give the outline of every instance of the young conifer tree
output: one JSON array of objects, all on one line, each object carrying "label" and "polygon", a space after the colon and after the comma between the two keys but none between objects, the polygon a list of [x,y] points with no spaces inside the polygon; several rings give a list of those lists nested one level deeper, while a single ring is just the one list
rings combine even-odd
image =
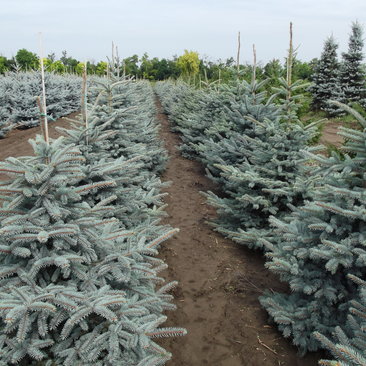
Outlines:
[{"label": "young conifer tree", "polygon": [[341,67],[340,79],[343,96],[343,100],[347,103],[354,102],[358,102],[365,107],[366,89],[365,83],[366,73],[362,63],[364,57],[363,52],[364,41],[363,40],[363,30],[361,26],[357,21],[352,24],[352,31],[349,40],[348,51],[342,54],[343,61]]},{"label": "young conifer tree", "polygon": [[142,154],[144,163],[147,170],[154,174],[161,172],[164,168],[167,158],[166,153],[158,136],[159,132],[159,125],[155,118],[155,114],[156,110],[153,91],[149,83],[143,81],[139,82],[134,82],[127,80],[120,80],[112,75],[111,78],[98,83],[98,90],[102,88],[94,102],[98,106],[101,113],[111,113],[116,112],[118,116],[111,125],[112,129],[119,131],[111,139],[109,147],[110,154],[115,158],[123,156],[126,158],[134,158]]},{"label": "young conifer tree", "polygon": [[172,130],[178,132],[182,133],[181,137],[182,143],[179,148],[184,156],[188,158],[191,158],[195,156],[195,145],[201,140],[203,132],[206,127],[204,121],[200,120],[197,124],[197,118],[202,115],[202,111],[205,105],[202,101],[204,94],[200,91],[195,89],[183,82],[174,83],[170,81],[157,83],[155,89],[161,100],[165,112],[169,117],[169,119],[172,124]]},{"label": "young conifer tree", "polygon": [[320,332],[315,332],[314,335],[329,352],[335,357],[337,361],[323,360],[319,361],[319,365],[328,366],[355,366],[366,365],[366,289],[366,282],[354,276],[349,276],[352,281],[359,285],[359,296],[350,302],[351,306],[347,320],[346,332],[339,325],[335,329],[334,336],[332,337],[333,341],[324,336]]},{"label": "young conifer tree", "polygon": [[115,119],[119,108],[116,104],[116,113],[111,118],[99,107],[88,127],[81,125],[85,120],[79,121],[79,128],[67,131],[68,139],[79,144],[80,149],[73,144],[65,144],[65,139],[60,138],[50,144],[39,137],[33,143],[35,157],[11,158],[0,164],[0,172],[8,174],[11,178],[0,185],[2,205],[0,209],[0,351],[2,364],[22,363],[37,366],[39,361],[46,361],[46,365],[149,366],[162,365],[172,356],[152,340],[151,338],[185,334],[185,330],[177,328],[158,328],[167,318],[161,314],[166,310],[174,309],[167,291],[174,286],[174,282],[158,288],[158,284],[164,282],[157,274],[166,267],[163,261],[154,257],[161,242],[173,235],[177,231],[160,227],[158,236],[151,233],[149,222],[145,222],[145,228],[126,230],[126,225],[117,219],[114,213],[124,208],[112,203],[118,198],[109,191],[99,192],[120,185],[123,173],[116,176],[116,172],[125,169],[125,184],[141,183],[134,181],[135,171],[129,171],[131,161],[122,156],[116,160],[112,159],[108,149],[110,136],[115,133],[108,128]]},{"label": "young conifer tree", "polygon": [[216,164],[215,167],[221,171],[220,180],[224,186],[225,197],[220,197],[211,192],[206,195],[210,204],[217,208],[219,216],[215,224],[216,229],[237,242],[255,249],[259,248],[266,249],[269,242],[275,243],[268,221],[270,215],[283,215],[289,212],[292,206],[301,203],[309,194],[306,179],[306,170],[298,164],[301,157],[300,148],[306,148],[306,143],[313,137],[315,132],[312,127],[306,128],[300,124],[280,123],[276,121],[265,120],[263,123],[253,120],[257,136],[253,138],[243,135],[237,141],[240,146],[241,160],[232,165],[226,164]]},{"label": "young conifer tree", "polygon": [[300,152],[314,135],[315,131],[312,125],[305,127],[299,120],[296,114],[296,100],[292,94],[298,89],[305,86],[301,83],[295,83],[283,79],[283,87],[277,90],[284,96],[285,102],[278,106],[272,103],[273,97],[267,98],[265,92],[258,92],[261,84],[253,80],[251,84],[247,83],[246,93],[242,96],[240,102],[233,102],[231,114],[234,127],[230,137],[217,142],[209,141],[201,148],[204,163],[206,163],[213,179],[220,183],[225,193],[223,198],[209,191],[207,195],[209,203],[217,208],[219,216],[215,224],[216,229],[234,240],[249,247],[265,249],[269,241],[273,241],[268,222],[270,216],[276,214],[282,215],[290,211],[290,207],[303,201],[308,194],[308,186],[302,182],[306,176],[305,170],[298,163],[302,156]]},{"label": "young conifer tree", "polygon": [[333,37],[333,35],[325,40],[323,50],[320,58],[315,68],[312,80],[313,84],[309,89],[312,94],[313,99],[312,102],[312,108],[316,110],[323,110],[332,115],[337,114],[337,108],[333,105],[328,105],[328,100],[340,100],[342,95],[339,78],[340,76],[340,65],[337,59],[337,50],[338,46]]},{"label": "young conifer tree", "polygon": [[[8,127],[8,123],[1,125],[5,120],[11,123],[15,127],[16,125],[24,128],[33,127],[39,124],[39,109],[37,105],[36,99],[41,93],[39,72],[10,72],[0,78],[0,139],[4,134],[2,130]],[[64,75],[59,75],[51,73],[46,73],[45,81],[47,90],[48,114],[54,118],[58,118],[80,109],[80,78],[74,76]]]},{"label": "young conifer tree", "polygon": [[[303,157],[300,151],[314,135],[313,125],[305,128],[294,113],[294,100],[290,97],[285,109],[282,105],[278,106],[273,103],[274,96],[268,98],[263,89],[265,82],[259,82],[253,78],[250,83],[239,80],[234,81],[221,93],[216,96],[222,99],[225,107],[225,116],[229,122],[225,127],[210,136],[206,135],[207,129],[201,131],[201,139],[196,148],[199,158],[204,164],[209,177],[219,183],[226,196],[221,197],[209,191],[206,195],[210,203],[218,209],[219,217],[214,224],[217,230],[240,243],[256,248],[263,248],[268,242],[271,231],[268,226],[268,219],[272,214],[289,212],[289,205],[297,204],[307,196],[307,186],[298,180],[298,175],[305,177],[297,161]],[[198,130],[192,132],[188,128],[180,130],[185,134],[184,139],[190,139]],[[285,97],[294,90],[290,85],[282,92]],[[196,116],[198,122],[202,120],[201,113]],[[293,84],[296,89],[302,84]],[[290,119],[294,123],[288,123]]]},{"label": "young conifer tree", "polygon": [[255,129],[256,121],[260,124],[267,120],[278,121],[281,110],[273,104],[273,98],[267,98],[266,92],[262,91],[266,81],[260,82],[254,80],[249,83],[245,81],[237,80],[231,83],[218,97],[225,100],[226,117],[229,121],[225,130],[221,130],[220,133],[205,137],[202,142],[197,147],[198,154],[200,159],[207,168],[208,174],[211,178],[221,184],[225,184],[225,179],[222,178],[220,169],[217,168],[216,164],[225,165],[235,165],[240,164],[247,159],[244,153],[246,147],[245,137],[255,138],[259,132]]},{"label": "young conifer tree", "polygon": [[185,333],[180,329],[166,329],[157,327],[167,318],[161,314],[164,309],[173,309],[166,291],[175,283],[157,289],[156,284],[162,280],[156,275],[164,266],[162,261],[153,257],[157,253],[156,248],[161,242],[173,234],[175,230],[166,231],[162,236],[148,241],[143,234],[125,230],[115,218],[105,218],[105,212],[116,209],[110,203],[116,197],[111,197],[92,207],[83,199],[85,194],[100,187],[112,186],[117,184],[111,180],[83,185],[85,160],[80,151],[72,145],[65,145],[60,138],[49,145],[40,137],[33,144],[36,157],[10,158],[0,165],[0,171],[12,177],[0,186],[3,204],[0,210],[0,299],[1,330],[0,335],[1,359],[9,365],[21,361],[30,366],[40,359],[67,366],[76,365],[128,365],[135,366],[160,365],[170,358],[170,354],[152,341],[152,337],[166,336]]},{"label": "young conifer tree", "polygon": [[[111,113],[106,113],[101,106],[91,106],[88,115],[88,129],[83,120],[73,120],[72,129],[57,129],[66,136],[66,142],[77,144],[83,153],[86,160],[85,183],[95,183],[105,180],[112,180],[116,181],[116,186],[100,187],[97,192],[92,191],[84,197],[92,206],[113,195],[116,197],[114,201],[115,209],[111,215],[118,218],[126,228],[135,228],[141,224],[146,232],[147,221],[164,214],[162,198],[165,195],[159,192],[163,185],[158,177],[147,169],[144,162],[144,156],[146,149],[142,148],[135,157],[128,159],[122,155],[116,159],[111,155],[110,148],[114,138],[119,131],[111,128],[114,123],[123,123],[125,117],[119,112],[125,109],[116,109]],[[148,225],[152,232],[159,228]]]},{"label": "young conifer tree", "polygon": [[365,146],[366,136],[365,132],[366,120],[357,112],[338,102],[334,102],[336,106],[353,114],[359,121],[363,129],[361,130],[342,128],[340,134],[347,139],[342,155],[335,152],[329,157],[313,154],[310,150],[307,154],[312,161],[314,187],[311,199],[302,206],[295,208],[292,214],[287,217],[278,218],[272,217],[271,222],[275,228],[274,235],[277,244],[271,247],[267,255],[269,259],[266,265],[271,270],[280,275],[281,279],[289,284],[292,293],[268,293],[261,298],[261,303],[269,313],[285,336],[293,338],[293,342],[303,352],[317,350],[320,345],[312,332],[317,331],[329,338],[336,327],[340,326],[345,329],[350,301],[354,299],[357,292],[356,285],[349,279],[348,274],[362,278],[366,275],[366,252],[364,248],[365,228],[365,187],[364,182],[366,151]]}]

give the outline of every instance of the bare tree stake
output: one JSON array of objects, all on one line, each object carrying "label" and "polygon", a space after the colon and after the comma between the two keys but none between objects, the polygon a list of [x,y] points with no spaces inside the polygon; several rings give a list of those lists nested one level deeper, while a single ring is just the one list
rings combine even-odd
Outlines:
[{"label": "bare tree stake", "polygon": [[45,79],[44,70],[43,53],[42,34],[40,31],[39,36],[40,56],[41,75],[42,83],[42,107],[44,119],[43,118],[44,124],[44,137],[47,144],[48,146],[49,144],[49,139],[48,124],[47,115],[46,100]]},{"label": "bare tree stake", "polygon": [[237,56],[237,71],[239,71],[240,65],[240,49],[241,45],[240,36],[240,30],[238,33],[238,41]]}]

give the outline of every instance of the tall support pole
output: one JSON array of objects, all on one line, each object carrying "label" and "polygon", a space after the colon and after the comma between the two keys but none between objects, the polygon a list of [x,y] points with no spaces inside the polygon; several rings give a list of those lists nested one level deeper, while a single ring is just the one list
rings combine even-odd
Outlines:
[{"label": "tall support pole", "polygon": [[253,73],[252,78],[253,84],[256,80],[256,73],[257,63],[256,48],[254,43],[253,46]]},{"label": "tall support pole", "polygon": [[84,124],[85,122],[86,132],[86,144],[88,144],[88,134],[89,134],[88,130],[89,126],[88,125],[87,106],[87,63],[85,60],[83,73],[82,88],[81,103],[82,117]]},{"label": "tall support pole", "polygon": [[292,76],[293,56],[293,25],[291,21],[290,23],[290,36],[289,51],[287,61],[287,83],[289,90],[289,94],[288,92],[287,97],[288,101],[291,97],[291,94],[290,89],[292,82]]},{"label": "tall support pole", "polygon": [[42,93],[42,107],[44,127],[43,127],[45,142],[46,140],[47,145],[49,145],[49,139],[48,122],[47,115],[46,98],[45,79],[44,68],[43,51],[42,34],[40,31],[39,36],[40,60],[41,71]]},{"label": "tall support pole", "polygon": [[241,45],[240,34],[240,30],[238,33],[238,40],[237,55],[237,71],[239,71],[240,67],[240,49]]}]

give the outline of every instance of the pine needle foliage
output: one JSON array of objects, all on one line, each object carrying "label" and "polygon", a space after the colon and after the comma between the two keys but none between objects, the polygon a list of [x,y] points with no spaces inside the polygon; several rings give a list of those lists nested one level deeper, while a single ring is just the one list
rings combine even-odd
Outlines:
[{"label": "pine needle foliage", "polygon": [[354,281],[359,287],[359,292],[358,297],[351,301],[347,323],[347,330],[350,335],[347,335],[338,325],[335,329],[333,338],[332,336],[333,342],[319,332],[315,332],[314,335],[329,352],[335,357],[337,361],[322,360],[318,363],[322,365],[357,366],[362,365],[366,365],[366,336],[365,332],[366,328],[365,316],[366,312],[366,282],[354,276],[349,276],[350,280]]},{"label": "pine needle foliage", "polygon": [[[278,236],[277,243],[267,255],[268,259],[266,266],[274,272],[280,275],[281,279],[289,284],[292,293],[268,293],[261,298],[261,302],[286,337],[291,337],[302,353],[320,348],[320,343],[312,334],[316,331],[329,338],[338,325],[348,333],[347,322],[348,310],[357,293],[357,287],[348,275],[364,278],[366,274],[364,245],[365,229],[365,188],[364,181],[366,152],[365,147],[365,130],[361,131],[342,127],[339,133],[348,139],[340,154],[334,152],[329,158],[307,151],[307,156],[315,162],[312,178],[315,182],[310,199],[303,205],[297,207],[291,215],[282,218],[272,217],[270,221],[274,227],[274,236]],[[336,107],[352,112],[358,119],[364,130],[366,121],[360,114],[339,102],[333,102]]]},{"label": "pine needle foliage", "polygon": [[[88,127],[82,118],[74,120],[72,128],[62,130],[66,137],[53,140],[48,144],[39,136],[32,142],[34,157],[9,158],[0,164],[0,172],[9,176],[8,180],[0,184],[0,364],[48,365],[153,366],[163,365],[172,355],[155,342],[154,338],[180,336],[186,333],[185,329],[160,327],[167,319],[163,312],[174,309],[169,292],[177,282],[165,284],[159,272],[167,267],[156,255],[162,242],[174,235],[179,230],[158,226],[154,220],[153,203],[161,206],[160,181],[155,174],[162,169],[165,151],[148,150],[154,147],[162,149],[157,139],[157,126],[153,120],[150,139],[140,131],[144,118],[154,115],[152,93],[145,85],[127,85],[123,79],[124,88],[118,90],[107,81],[103,93],[90,105]],[[124,142],[123,129],[127,130]],[[135,118],[130,113],[134,109]],[[132,149],[133,144],[140,146]]]},{"label": "pine needle foliage", "polygon": [[352,24],[351,32],[349,40],[348,51],[342,54],[342,62],[340,74],[340,80],[343,93],[343,100],[345,103],[358,102],[366,108],[366,87],[365,82],[366,74],[362,62],[364,57],[363,54],[363,48],[364,44],[362,27],[357,21]]},{"label": "pine needle foliage", "polygon": [[[33,127],[39,124],[40,113],[36,101],[37,96],[41,95],[41,79],[40,72],[12,72],[0,77],[0,138],[4,136],[9,129],[14,127],[25,128]],[[46,73],[45,81],[46,85],[47,110],[50,117],[55,119],[70,113],[76,111],[80,108],[80,78],[73,75],[58,75],[51,73]]]},{"label": "pine needle foliage", "polygon": [[152,341],[151,337],[185,333],[180,329],[161,329],[157,326],[167,319],[160,314],[163,310],[173,308],[163,288],[157,292],[155,285],[162,280],[157,275],[163,265],[162,261],[154,258],[157,246],[164,240],[174,234],[175,230],[168,231],[161,237],[148,242],[143,234],[135,234],[120,227],[118,220],[105,219],[103,212],[115,209],[106,201],[93,208],[83,200],[83,196],[98,187],[114,185],[113,180],[90,184],[82,184],[84,176],[82,165],[85,161],[80,151],[72,145],[63,145],[62,139],[56,140],[49,146],[39,137],[33,144],[35,151],[35,158],[10,158],[0,165],[0,171],[14,177],[1,186],[4,202],[0,211],[1,221],[0,239],[1,245],[1,260],[0,281],[2,332],[2,359],[12,364],[26,359],[31,360],[51,359],[63,365],[116,364],[141,365],[154,358],[154,365],[171,356]]},{"label": "pine needle foliage", "polygon": [[[221,197],[211,192],[205,194],[210,204],[216,207],[219,215],[218,220],[214,223],[215,229],[238,242],[254,248],[265,248],[269,245],[270,233],[268,218],[275,214],[283,214],[291,210],[291,206],[300,203],[307,195],[308,186],[300,181],[307,173],[298,163],[303,157],[301,151],[315,134],[314,126],[304,127],[298,119],[294,109],[295,100],[291,97],[287,106],[273,104],[277,94],[268,97],[264,90],[265,82],[237,80],[219,90],[215,97],[222,100],[226,123],[224,128],[216,128],[216,126],[224,127],[218,120],[212,119],[210,128],[196,127],[190,130],[191,121],[185,121],[184,110],[189,107],[174,109],[174,97],[169,97],[169,90],[164,93],[162,85],[158,86],[161,97],[175,123],[179,121],[180,130],[183,134],[183,141],[195,141],[194,146],[196,153],[205,166],[208,176],[220,185],[223,192]],[[193,109],[190,114],[196,114],[195,125],[200,127],[203,113]],[[185,103],[192,104],[189,100],[195,101],[193,90],[187,102],[179,97],[177,103],[179,107]],[[290,87],[284,88],[284,96],[295,91]],[[304,86],[301,84],[293,84],[295,89]],[[211,135],[207,131],[214,131]]]},{"label": "pine needle foliage", "polygon": [[164,168],[167,160],[167,156],[159,137],[159,125],[155,117],[156,111],[154,93],[150,85],[147,81],[142,81],[136,82],[126,79],[121,80],[112,76],[111,79],[106,79],[98,83],[97,88],[97,98],[90,101],[99,107],[98,112],[111,114],[116,113],[118,114],[111,124],[111,128],[117,132],[111,139],[109,150],[112,157],[117,158],[123,156],[128,159],[143,155],[143,159],[146,169],[154,173],[160,173]]},{"label": "pine needle foliage", "polygon": [[313,97],[312,104],[312,108],[316,110],[322,110],[326,112],[331,116],[339,114],[339,110],[335,106],[328,103],[328,100],[342,100],[342,92],[340,82],[340,64],[337,58],[337,51],[338,45],[332,36],[325,40],[323,50],[320,58],[317,64],[312,78],[313,84],[309,89]]},{"label": "pine needle foliage", "polygon": [[[106,108],[99,98],[96,104],[89,106],[88,123],[89,127],[86,131],[85,124],[82,120],[73,120],[72,129],[58,129],[65,136],[68,143],[74,143],[78,145],[87,161],[85,174],[87,183],[97,182],[105,180],[112,180],[116,181],[116,186],[99,188],[97,192],[91,192],[85,197],[91,205],[95,205],[111,196],[115,196],[114,204],[116,208],[113,212],[113,216],[118,218],[127,228],[134,228],[140,225],[145,226],[144,221],[157,218],[164,214],[162,198],[165,196],[160,191],[163,185],[156,173],[162,169],[166,154],[158,140],[156,125],[148,138],[143,139],[140,132],[141,124],[131,124],[131,113],[140,119],[149,118],[142,102],[133,107],[126,107],[115,102],[112,109]],[[133,150],[129,149],[122,150],[121,145],[118,153],[119,157],[115,158],[116,142],[122,143],[124,139],[124,145],[133,146]],[[144,82],[143,92],[147,91],[145,100],[149,101],[150,90]],[[123,100],[122,96],[113,95],[113,100]],[[161,155],[157,160],[150,160],[151,155]],[[141,137],[140,143],[136,142]],[[149,156],[145,156],[149,150]],[[128,130],[128,134],[123,132]]]}]

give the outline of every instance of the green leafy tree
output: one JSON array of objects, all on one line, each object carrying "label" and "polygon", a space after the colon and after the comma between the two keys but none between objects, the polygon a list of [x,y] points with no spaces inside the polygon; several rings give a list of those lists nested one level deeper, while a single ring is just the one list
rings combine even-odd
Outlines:
[{"label": "green leafy tree", "polygon": [[0,74],[4,74],[7,70],[8,72],[8,61],[6,57],[0,56]]},{"label": "green leafy tree", "polygon": [[123,71],[127,74],[125,75],[137,76],[135,75],[140,76],[139,73],[139,65],[138,67],[139,60],[138,55],[135,54],[135,55],[128,57],[123,60],[124,69]]},{"label": "green leafy tree", "polygon": [[154,58],[152,61],[154,73],[154,76],[155,80],[163,80],[169,78],[170,74],[169,65],[167,60],[166,59],[162,59]]},{"label": "green leafy tree", "polygon": [[153,67],[153,65],[147,53],[146,54],[145,52],[140,61],[141,61],[140,70],[140,75],[142,78],[149,79],[153,79],[152,73]]},{"label": "green leafy tree", "polygon": [[[48,58],[43,58],[43,62],[44,68],[48,71],[50,71],[52,63],[52,60]],[[39,66],[40,68],[40,65]]]},{"label": "green leafy tree", "polygon": [[76,65],[75,70],[75,72],[80,75],[84,72],[85,67],[85,63],[80,62]]},{"label": "green leafy tree", "polygon": [[15,57],[16,61],[23,70],[27,70],[34,69],[38,68],[39,64],[39,60],[37,55],[25,49],[20,49],[17,53]]},{"label": "green leafy tree", "polygon": [[197,74],[198,75],[200,62],[199,55],[197,52],[185,50],[183,55],[178,58],[177,63],[178,67],[182,70],[182,73],[186,76],[193,76]]},{"label": "green leafy tree", "polygon": [[293,79],[296,80],[300,79],[305,80],[310,80],[312,76],[314,71],[313,66],[311,63],[307,62],[303,62],[297,59],[295,59],[293,63]]},{"label": "green leafy tree", "polygon": [[106,75],[108,65],[107,62],[103,61],[100,61],[96,66],[96,74],[102,76]]},{"label": "green leafy tree", "polygon": [[50,70],[59,73],[64,73],[66,70],[66,68],[64,64],[59,60],[55,61],[50,65]]},{"label": "green leafy tree", "polygon": [[56,61],[56,56],[54,52],[51,53],[47,55],[47,58],[51,60],[52,63]]},{"label": "green leafy tree", "polygon": [[67,51],[65,50],[63,51],[62,52],[62,56],[60,59],[60,60],[66,67],[67,71],[71,72],[75,71],[77,64],[78,66],[79,61],[71,57],[68,57],[67,55]]}]

